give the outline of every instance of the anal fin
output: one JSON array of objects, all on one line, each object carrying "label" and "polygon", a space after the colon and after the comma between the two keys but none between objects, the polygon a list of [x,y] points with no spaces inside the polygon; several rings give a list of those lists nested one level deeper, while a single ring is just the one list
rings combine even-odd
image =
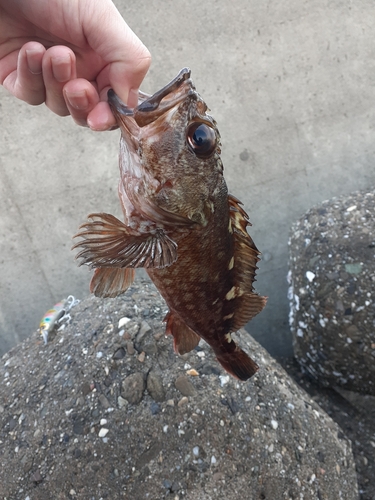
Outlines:
[{"label": "anal fin", "polygon": [[180,318],[176,316],[170,311],[163,320],[167,322],[166,329],[166,334],[171,334],[174,339],[174,348],[175,352],[181,355],[189,352],[195,348],[198,344],[200,340],[200,336],[197,334],[183,322]]},{"label": "anal fin", "polygon": [[99,297],[109,297],[113,298],[123,293],[127,290],[134,280],[135,274],[135,270],[130,268],[97,268],[95,271],[90,283],[90,292]]}]

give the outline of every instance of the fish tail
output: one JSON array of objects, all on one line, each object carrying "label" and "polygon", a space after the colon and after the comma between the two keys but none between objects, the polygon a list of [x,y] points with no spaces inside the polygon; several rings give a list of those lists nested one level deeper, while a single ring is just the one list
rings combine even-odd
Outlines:
[{"label": "fish tail", "polygon": [[216,353],[217,359],[226,371],[235,377],[243,381],[247,380],[251,377],[258,371],[259,367],[243,350],[236,346],[235,350],[230,352]]}]

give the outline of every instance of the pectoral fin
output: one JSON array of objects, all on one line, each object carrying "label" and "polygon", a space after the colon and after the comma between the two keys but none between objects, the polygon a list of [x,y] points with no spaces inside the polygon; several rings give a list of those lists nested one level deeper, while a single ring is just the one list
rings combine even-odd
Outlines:
[{"label": "pectoral fin", "polygon": [[140,233],[128,227],[115,217],[109,214],[103,213],[99,214],[92,214],[87,217],[92,220],[80,226],[80,232],[73,236],[83,238],[72,248],[81,248],[75,259],[80,259],[80,265],[84,264],[94,268],[130,268],[145,267],[162,268],[170,265],[177,260],[177,244],[165,234],[163,230],[158,230],[152,233]]},{"label": "pectoral fin", "polygon": [[174,348],[175,352],[181,355],[189,352],[197,346],[201,338],[191,329],[178,317],[173,314],[174,313],[169,312],[163,320],[167,322],[166,329],[166,334],[171,334],[174,339]]},{"label": "pectoral fin", "polygon": [[135,276],[135,270],[128,268],[96,268],[90,283],[90,292],[99,297],[115,297],[125,292],[132,283]]}]

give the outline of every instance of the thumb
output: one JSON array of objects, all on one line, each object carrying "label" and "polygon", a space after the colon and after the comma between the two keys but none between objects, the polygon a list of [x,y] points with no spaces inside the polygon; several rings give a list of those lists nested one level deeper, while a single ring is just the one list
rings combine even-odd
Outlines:
[{"label": "thumb", "polygon": [[151,61],[151,56],[148,50],[127,24],[111,0],[88,0],[79,2],[82,9],[82,21],[84,33],[90,46],[107,64],[97,79],[99,92],[106,87],[111,86],[118,96],[131,107],[136,107],[139,88],[149,68]]}]

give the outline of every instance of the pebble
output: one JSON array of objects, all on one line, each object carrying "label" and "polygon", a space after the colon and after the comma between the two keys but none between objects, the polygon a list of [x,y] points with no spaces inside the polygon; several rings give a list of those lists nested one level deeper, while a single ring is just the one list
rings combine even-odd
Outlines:
[{"label": "pebble", "polygon": [[138,332],[136,338],[136,343],[139,344],[141,343],[148,332],[151,331],[151,327],[150,326],[146,321],[142,321]]},{"label": "pebble", "polygon": [[185,375],[180,375],[175,381],[175,386],[183,396],[193,396],[195,393],[195,389],[193,385]]},{"label": "pebble", "polygon": [[195,446],[193,449],[193,453],[195,457],[199,457],[199,446]]},{"label": "pebble", "polygon": [[150,406],[151,413],[152,415],[156,415],[156,414],[160,413],[161,409],[158,403],[154,402],[152,402]]},{"label": "pebble", "polygon": [[126,399],[130,404],[139,404],[142,399],[145,388],[145,382],[143,374],[141,372],[137,372],[126,377],[122,384],[122,397]]},{"label": "pebble", "polygon": [[213,474],[213,479],[216,481],[222,480],[226,477],[225,476],[222,472],[215,472],[217,473]]},{"label": "pebble", "polygon": [[164,480],[163,482],[163,486],[167,489],[171,489],[172,485],[172,482],[168,480]]},{"label": "pebble", "polygon": [[154,401],[161,402],[165,400],[165,392],[161,376],[157,374],[153,371],[151,371],[148,376],[147,379],[147,389],[150,395],[154,400]]},{"label": "pebble", "polygon": [[275,420],[271,420],[271,426],[275,431],[278,427],[278,422]]},{"label": "pebble", "polygon": [[98,435],[100,436],[98,437],[102,437],[102,438],[106,436],[109,431],[109,429],[102,427],[104,428],[101,428]]},{"label": "pebble", "polygon": [[129,355],[134,355],[135,351],[134,345],[132,341],[128,340],[130,341],[126,342],[126,346],[127,352]]},{"label": "pebble", "polygon": [[118,328],[120,329],[131,321],[131,319],[127,317],[124,317],[120,318],[120,319],[118,323]]},{"label": "pebble", "polygon": [[228,383],[230,379],[229,375],[221,375],[219,376],[220,380],[221,387],[222,387]]},{"label": "pebble", "polygon": [[144,362],[145,358],[145,353],[143,350],[138,357],[138,361],[142,363]]},{"label": "pebble", "polygon": [[186,374],[190,376],[199,376],[199,373],[194,369],[190,369],[188,370],[187,370]]},{"label": "pebble", "polygon": [[311,282],[315,279],[315,274],[313,272],[309,271],[307,271],[306,273],[306,277],[310,283]]},{"label": "pebble", "polygon": [[37,471],[32,474],[31,476],[31,480],[36,483],[39,483],[43,481],[43,479],[38,469]]},{"label": "pebble", "polygon": [[122,346],[115,351],[115,352],[113,356],[113,359],[122,359],[124,358],[126,353],[125,354],[125,350]]},{"label": "pebble", "polygon": [[99,401],[103,407],[103,408],[107,409],[110,408],[110,404],[108,400],[104,394],[100,394],[99,399]]},{"label": "pebble", "polygon": [[182,397],[178,403],[178,407],[181,407],[187,404],[189,400],[188,401],[188,397],[184,396],[185,397]]},{"label": "pebble", "polygon": [[117,400],[119,408],[123,408],[127,406],[129,404],[127,400],[120,396],[119,396]]}]

